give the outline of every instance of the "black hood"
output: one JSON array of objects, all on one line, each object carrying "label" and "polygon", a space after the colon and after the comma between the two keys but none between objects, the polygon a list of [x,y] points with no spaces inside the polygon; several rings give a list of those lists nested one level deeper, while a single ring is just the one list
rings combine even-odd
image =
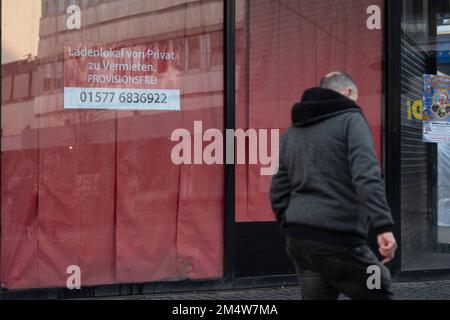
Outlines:
[{"label": "black hood", "polygon": [[292,121],[292,126],[300,127],[309,125],[346,112],[361,112],[361,108],[352,100],[333,90],[318,87],[306,90],[303,95],[301,102],[297,103],[293,106],[291,115]]}]

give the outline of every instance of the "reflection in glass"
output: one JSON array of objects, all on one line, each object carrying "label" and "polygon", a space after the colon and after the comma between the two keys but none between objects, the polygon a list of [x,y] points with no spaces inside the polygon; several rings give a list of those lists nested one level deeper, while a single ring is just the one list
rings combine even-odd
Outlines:
[{"label": "reflection in glass", "polygon": [[[203,128],[223,128],[223,2],[214,0],[197,1],[111,0],[106,1],[28,0],[26,16],[15,17],[21,25],[6,28],[2,49],[11,59],[2,63],[2,141],[1,266],[0,282],[8,289],[51,287],[64,287],[68,276],[66,270],[69,265],[79,265],[82,273],[82,286],[189,279],[215,279],[223,276],[223,169],[220,165],[208,166],[175,165],[171,160],[171,151],[176,143],[170,140],[173,131],[182,127],[193,132],[193,121],[203,121]],[[124,111],[107,108],[93,109],[64,109],[64,46],[68,43],[86,43],[128,48],[150,47],[156,50],[173,50],[177,58],[172,61],[162,61],[155,67],[162,86],[177,82],[181,95],[181,111]],[[65,7],[74,3],[81,4],[82,30],[65,30]],[[34,51],[29,51],[29,42],[23,49],[16,40],[32,34],[37,45]],[[22,1],[6,1],[17,14],[24,8],[17,8]],[[25,24],[29,19],[37,24]]]}]

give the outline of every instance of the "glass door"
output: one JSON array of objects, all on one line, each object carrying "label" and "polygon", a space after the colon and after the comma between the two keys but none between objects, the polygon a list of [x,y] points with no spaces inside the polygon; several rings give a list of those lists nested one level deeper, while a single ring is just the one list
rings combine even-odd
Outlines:
[{"label": "glass door", "polygon": [[[437,235],[436,240],[438,249],[446,252],[450,252],[450,169],[450,144],[438,144],[437,149]],[[442,75],[450,76],[450,12],[446,12],[437,14],[436,39],[436,50],[437,74]],[[445,110],[447,111],[447,118],[450,122],[450,101],[447,101],[447,106]]]},{"label": "glass door", "polygon": [[[423,139],[424,103],[424,75],[449,75],[448,66],[449,24],[450,2],[437,0],[404,0],[402,4],[401,65],[401,164],[401,271],[441,269],[450,269],[450,256],[449,252],[450,228],[449,210],[450,206],[449,185],[450,177],[448,168],[449,146],[441,143],[425,143]],[[440,98],[435,95],[433,99]]]},{"label": "glass door", "polygon": [[[236,128],[244,130],[279,130],[280,136],[291,124],[291,107],[299,101],[304,91],[319,84],[321,77],[332,71],[343,71],[349,73],[358,84],[360,96],[359,101],[371,128],[379,161],[383,159],[381,143],[382,130],[383,82],[382,62],[383,58],[383,32],[381,25],[384,1],[361,0],[237,0],[236,8]],[[250,163],[236,165],[236,230],[236,276],[287,274],[295,271],[284,250],[284,237],[274,219],[268,196],[271,178],[260,174],[262,166]],[[370,26],[372,15],[367,13],[370,8],[379,14],[380,28]]]}]

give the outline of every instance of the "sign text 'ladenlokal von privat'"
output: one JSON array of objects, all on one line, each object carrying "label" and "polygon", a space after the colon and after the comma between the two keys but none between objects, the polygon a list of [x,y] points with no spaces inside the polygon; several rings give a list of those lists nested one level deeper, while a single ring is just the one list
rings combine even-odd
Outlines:
[{"label": "sign text 'ladenlokal von privat'", "polygon": [[127,47],[115,47],[111,45],[105,45],[82,43],[66,44],[64,52],[65,57],[64,64],[64,109],[107,109],[130,110],[180,110],[180,84],[179,53],[175,48],[147,45]]}]

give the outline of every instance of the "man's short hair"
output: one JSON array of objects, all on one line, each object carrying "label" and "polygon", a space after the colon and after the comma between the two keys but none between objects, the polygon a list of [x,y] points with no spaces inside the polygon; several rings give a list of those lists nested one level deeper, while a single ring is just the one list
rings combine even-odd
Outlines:
[{"label": "man's short hair", "polygon": [[320,83],[320,87],[330,89],[339,92],[349,87],[356,91],[357,87],[355,83],[351,77],[347,73],[339,71],[335,71],[326,75],[321,79]]}]

